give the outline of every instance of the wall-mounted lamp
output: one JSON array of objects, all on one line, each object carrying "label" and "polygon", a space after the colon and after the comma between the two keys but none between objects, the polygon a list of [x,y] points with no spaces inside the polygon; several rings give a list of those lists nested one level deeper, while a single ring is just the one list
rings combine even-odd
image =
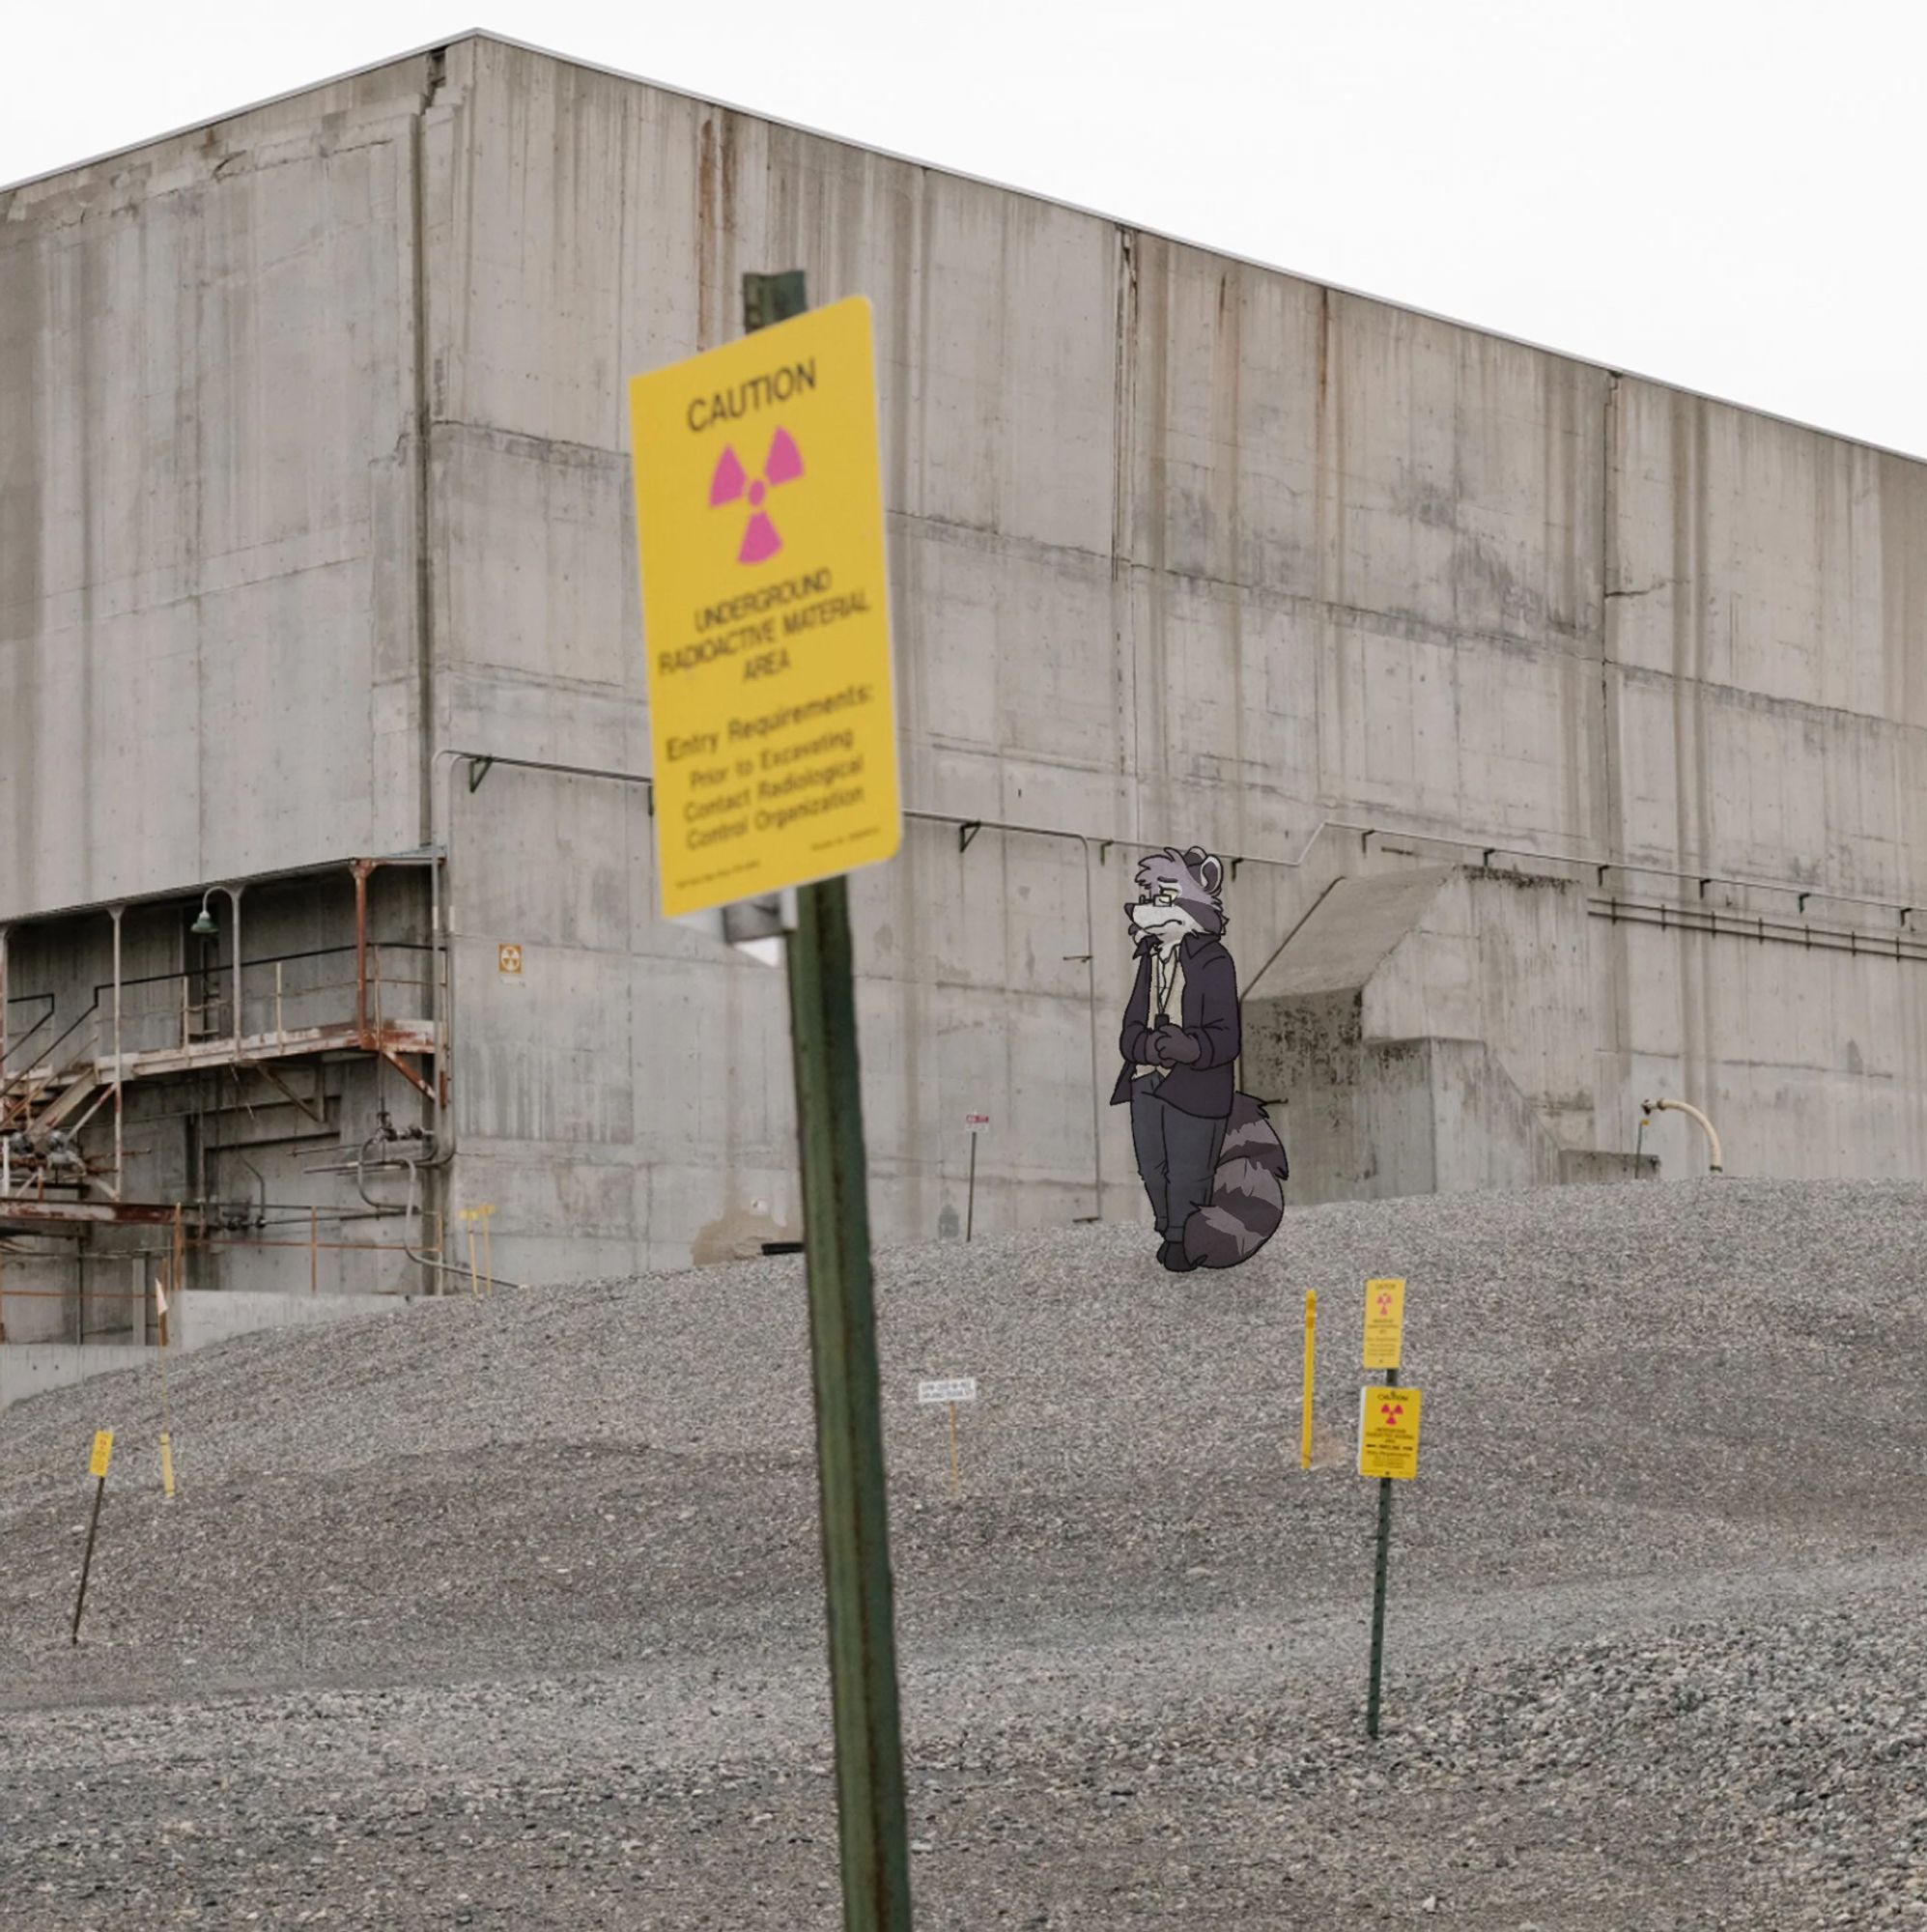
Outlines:
[{"label": "wall-mounted lamp", "polygon": [[216,936],[217,928],[209,904],[213,889],[204,895],[202,908],[189,929],[194,936],[205,938],[211,938]]}]

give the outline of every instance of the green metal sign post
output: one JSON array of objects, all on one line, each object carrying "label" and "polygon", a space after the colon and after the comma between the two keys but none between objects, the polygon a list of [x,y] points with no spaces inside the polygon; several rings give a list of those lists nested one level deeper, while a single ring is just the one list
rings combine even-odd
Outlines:
[{"label": "green metal sign post", "polygon": [[[803,1202],[846,1932],[911,1932],[908,1841],[867,1205],[852,948],[846,878],[839,876],[797,890],[797,928],[785,939]],[[805,275],[745,275],[745,328],[754,329],[804,312]]]},{"label": "green metal sign post", "polygon": [[[1378,1485],[1377,1521],[1374,1602],[1371,1637],[1367,1726],[1369,1738],[1375,1741],[1379,1736],[1382,1669],[1394,1478],[1381,1475]],[[1389,1368],[1384,1371],[1384,1383],[1387,1388],[1396,1384],[1400,1371]]]},{"label": "green metal sign post", "polygon": [[846,880],[838,877],[798,892],[798,927],[787,942],[817,1433],[846,1932],[908,1932],[911,1922],[905,1801],[863,1133]]}]

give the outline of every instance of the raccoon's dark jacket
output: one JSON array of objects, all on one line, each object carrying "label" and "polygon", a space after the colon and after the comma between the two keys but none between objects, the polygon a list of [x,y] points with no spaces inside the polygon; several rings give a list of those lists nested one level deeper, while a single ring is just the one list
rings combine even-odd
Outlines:
[{"label": "raccoon's dark jacket", "polygon": [[1185,1252],[1191,1263],[1209,1267],[1233,1266],[1256,1254],[1281,1224],[1289,1164],[1282,1142],[1261,1102],[1240,1092],[1234,1095],[1214,1177],[1210,1201],[1192,1214],[1184,1229]]}]

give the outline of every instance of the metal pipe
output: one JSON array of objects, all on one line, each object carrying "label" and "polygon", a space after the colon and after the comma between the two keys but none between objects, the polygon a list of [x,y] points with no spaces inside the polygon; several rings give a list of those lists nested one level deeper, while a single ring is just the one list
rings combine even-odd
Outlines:
[{"label": "metal pipe", "polygon": [[[409,1222],[405,1220],[404,1244],[410,1259],[424,1267],[441,1273],[454,1275],[463,1280],[468,1280],[468,1272],[460,1267],[450,1265],[406,1245],[406,1230]],[[418,1211],[417,1205],[417,1179],[420,1163],[402,1155],[401,1162],[409,1169],[409,1218],[412,1219]],[[520,1288],[526,1288],[527,1284],[512,1284]]]},{"label": "metal pipe", "polygon": [[[1703,867],[1681,869],[1628,860],[1514,846],[1486,838],[1359,823],[1327,815],[1312,831],[1294,858],[1242,853],[1239,862],[1289,869],[1300,869],[1325,832],[1352,832],[1368,838],[1389,834],[1485,856],[1508,856],[1596,870],[1602,867],[1640,875],[1692,883],[1697,891],[1702,882],[1746,891],[1761,891],[1870,907],[1896,914],[1918,910],[1918,899],[1903,901],[1773,880],[1707,873]],[[434,758],[449,758],[449,808],[444,814],[444,843],[452,821],[452,776],[455,763],[489,761],[499,765],[652,786],[650,775],[613,768],[581,765],[445,747]],[[954,826],[966,824],[1030,836],[1093,839],[1106,844],[1131,844],[1134,840],[908,808],[904,809],[905,818]]]},{"label": "metal pipe", "polygon": [[113,1090],[115,1181],[117,1198],[125,1195],[123,987],[122,978],[123,908],[116,907],[111,910],[113,936],[113,1015],[115,1069]]},{"label": "metal pipe", "polygon": [[449,1088],[445,1013],[445,980],[448,972],[446,952],[442,943],[440,903],[442,861],[437,860],[429,868],[431,898],[431,926],[429,948],[431,955],[431,1021],[436,1047],[436,1079],[438,1115],[446,1112]]},{"label": "metal pipe", "polygon": [[1716,1175],[1723,1174],[1723,1154],[1719,1138],[1710,1119],[1698,1108],[1685,1101],[1662,1098],[1641,1102],[1642,1116],[1649,1117],[1654,1113],[1663,1111],[1679,1111],[1696,1121],[1706,1135],[1710,1148],[1710,1173]]},{"label": "metal pipe", "polygon": [[234,1007],[232,1033],[236,1054],[240,1056],[242,1035],[242,1011],[243,1008],[242,966],[241,895],[245,889],[244,885],[234,885],[226,888],[231,903],[233,930],[232,944],[233,950],[232,979]]},{"label": "metal pipe", "polygon": [[367,882],[373,867],[369,861],[356,860],[352,867],[355,896],[355,1028],[358,1041],[365,1047],[370,1044],[367,1010],[367,959],[368,928]]}]

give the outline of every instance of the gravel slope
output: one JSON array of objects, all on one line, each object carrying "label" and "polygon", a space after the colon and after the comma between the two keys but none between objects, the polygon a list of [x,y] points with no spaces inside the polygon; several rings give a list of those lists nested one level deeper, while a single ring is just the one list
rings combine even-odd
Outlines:
[{"label": "gravel slope", "polygon": [[[1224,1276],[1165,1276],[1138,1233],[1103,1228],[885,1255],[879,1291],[921,1919],[926,1925],[1568,1927],[1927,1925],[1927,1499],[1921,1488],[1927,1189],[1728,1180],[1350,1205],[1296,1213],[1259,1261]],[[838,1924],[801,1264],[772,1263],[462,1301],[198,1353],[169,1370],[181,1499],[158,1499],[153,1370],[42,1398],[0,1416],[0,1925],[218,1924],[821,1927]],[[1320,1291],[1320,1420],[1344,1458],[1355,1411],[1363,1278],[1408,1277],[1407,1377],[1427,1391],[1423,1479],[1398,1495],[1385,1740],[1360,1736],[1374,1492],[1344,1466],[1296,1467],[1302,1293]],[[94,1427],[120,1432],[82,1647],[66,1643]],[[915,1408],[918,1377],[976,1374],[982,1398],[964,1417],[965,1499],[952,1505],[942,1413]]]}]

